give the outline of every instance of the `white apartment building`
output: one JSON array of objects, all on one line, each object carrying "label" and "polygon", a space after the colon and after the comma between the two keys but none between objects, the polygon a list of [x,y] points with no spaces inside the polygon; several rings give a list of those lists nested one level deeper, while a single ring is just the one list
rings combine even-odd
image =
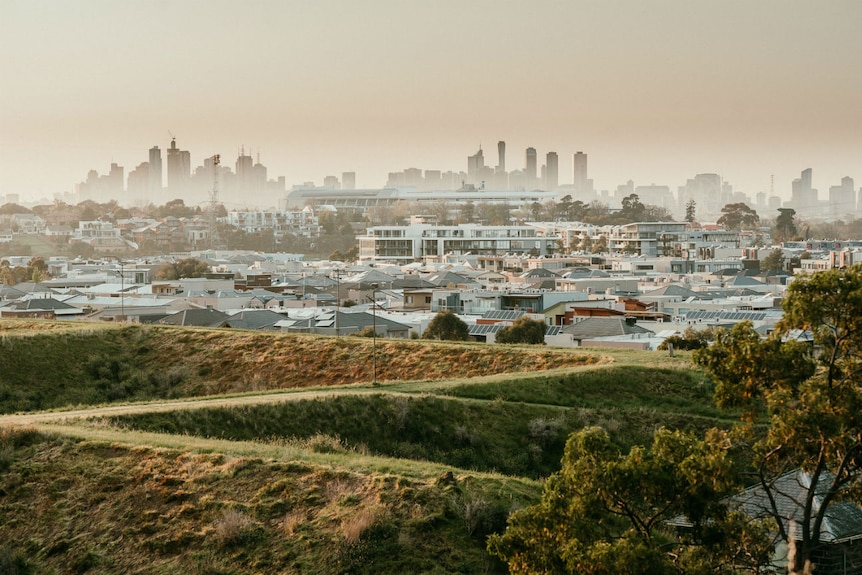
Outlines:
[{"label": "white apartment building", "polygon": [[311,208],[305,208],[301,210],[289,211],[232,211],[228,213],[226,220],[229,224],[251,234],[258,233],[264,230],[272,229],[277,240],[287,234],[312,238],[320,237],[320,227],[317,216]]},{"label": "white apartment building", "polygon": [[542,256],[553,252],[557,238],[540,236],[533,226],[486,226],[474,224],[463,224],[455,226],[438,226],[427,224],[414,224],[407,226],[379,226],[368,228],[367,234],[359,237],[359,261],[383,261],[395,263],[410,263],[448,255],[494,256],[510,253],[519,253]]}]

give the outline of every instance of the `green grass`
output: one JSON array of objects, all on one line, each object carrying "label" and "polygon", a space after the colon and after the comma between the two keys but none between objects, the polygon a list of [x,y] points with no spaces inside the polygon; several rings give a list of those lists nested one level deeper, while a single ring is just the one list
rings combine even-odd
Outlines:
[{"label": "green grass", "polygon": [[708,417],[720,417],[720,412],[712,405],[713,384],[701,374],[692,370],[641,367],[628,365],[586,369],[554,375],[541,375],[533,377],[513,376],[502,381],[446,387],[442,392],[451,396],[553,405],[570,407],[635,409],[640,408]]},{"label": "green grass", "polygon": [[[304,337],[237,331],[45,323],[46,329],[31,333],[27,323],[0,322],[0,413],[123,403],[150,412],[88,420],[44,421],[34,429],[0,429],[0,564],[23,573],[189,574],[268,573],[504,573],[506,568],[485,552],[485,536],[502,530],[509,511],[539,501],[543,478],[558,468],[568,434],[587,425],[602,425],[621,447],[647,443],[658,426],[698,431],[727,422],[711,404],[712,384],[690,366],[688,357],[629,351],[578,351],[512,346],[386,341],[380,344],[388,381],[371,388],[365,373],[370,342],[353,338]],[[267,390],[280,392],[263,403],[226,408],[196,406],[168,411],[150,401],[160,398],[225,397],[240,398]]]},{"label": "green grass", "polygon": [[5,432],[0,438],[0,446],[7,455],[7,467],[0,476],[0,513],[5,525],[0,560],[24,573],[103,573],[107,574],[240,573],[262,572],[340,574],[353,573],[505,573],[504,567],[484,552],[486,534],[502,529],[509,510],[536,502],[539,486],[500,477],[454,475],[451,481],[412,479],[385,473],[369,474],[281,459],[203,454],[180,450],[133,447],[26,432]]},{"label": "green grass", "polygon": [[[601,405],[565,407],[524,402],[498,397],[489,401],[468,400],[427,395],[412,396],[381,394],[348,395],[256,406],[149,413],[112,417],[107,421],[120,427],[153,432],[248,441],[281,441],[295,439],[317,442],[311,448],[322,450],[345,450],[381,456],[438,462],[459,468],[537,478],[546,476],[558,469],[568,434],[587,425],[603,425],[622,446],[648,443],[656,427],[664,425],[691,430],[701,430],[716,425],[716,419],[640,405],[612,405],[603,401]],[[482,395],[497,389],[497,384],[473,386],[474,395]],[[641,383],[633,379],[631,385],[636,386]]]}]

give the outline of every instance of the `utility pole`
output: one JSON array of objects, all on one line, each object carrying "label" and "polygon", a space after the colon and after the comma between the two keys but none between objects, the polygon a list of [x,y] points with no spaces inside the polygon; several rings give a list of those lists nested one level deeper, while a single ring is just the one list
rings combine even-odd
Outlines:
[{"label": "utility pole", "polygon": [[372,323],[373,333],[372,337],[373,341],[372,354],[372,385],[378,385],[377,378],[377,365],[376,342],[376,292],[379,285],[376,283],[371,284],[372,290]]},{"label": "utility pole", "polygon": [[210,196],[210,209],[209,218],[208,241],[210,249],[215,249],[217,245],[216,237],[217,233],[216,228],[216,210],[218,203],[218,173],[220,162],[220,154],[212,155],[213,175],[213,187]]}]

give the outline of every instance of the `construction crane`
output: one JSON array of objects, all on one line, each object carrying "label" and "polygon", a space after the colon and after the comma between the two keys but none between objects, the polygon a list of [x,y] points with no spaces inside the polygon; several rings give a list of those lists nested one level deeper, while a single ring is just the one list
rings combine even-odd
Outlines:
[{"label": "construction crane", "polygon": [[216,249],[217,245],[216,211],[218,203],[218,173],[220,162],[220,154],[212,155],[213,177],[213,186],[210,195],[209,225],[208,234],[208,243],[210,249]]}]

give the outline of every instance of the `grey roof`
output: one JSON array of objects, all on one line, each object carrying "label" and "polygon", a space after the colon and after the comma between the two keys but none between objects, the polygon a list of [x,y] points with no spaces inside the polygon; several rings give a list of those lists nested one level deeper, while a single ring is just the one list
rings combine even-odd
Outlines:
[{"label": "grey roof", "polygon": [[154,323],[166,325],[213,327],[217,326],[226,319],[228,315],[218,310],[210,308],[203,309],[187,309],[167,316]]},{"label": "grey roof", "polygon": [[450,284],[456,285],[472,283],[475,283],[475,280],[466,278],[467,277],[448,271],[432,275],[425,279],[436,286],[446,287]]},{"label": "grey roof", "polygon": [[276,323],[284,319],[286,316],[270,310],[243,310],[224,319],[218,326],[240,329],[273,329]]},{"label": "grey roof", "polygon": [[726,282],[726,286],[742,287],[749,286],[765,286],[764,282],[762,282],[752,277],[744,275],[737,275],[732,279]]},{"label": "grey roof", "polygon": [[563,273],[562,277],[570,279],[606,278],[611,276],[603,270],[578,267],[580,268],[573,268]]},{"label": "grey roof", "polygon": [[600,337],[608,337],[626,335],[640,333],[653,333],[653,332],[634,323],[628,323],[624,317],[587,317],[572,324],[563,327],[562,333],[571,335],[576,339],[586,339]]},{"label": "grey roof", "polygon": [[40,283],[28,282],[22,282],[15,285],[15,289],[16,289],[25,293],[59,293]]},{"label": "grey roof", "polygon": [[681,297],[687,299],[692,297],[696,298],[700,298],[701,294],[679,285],[675,284],[672,284],[644,293],[642,297],[653,297],[662,296]]},{"label": "grey roof", "polygon": [[338,323],[339,329],[344,329],[354,327],[360,330],[366,327],[372,327],[375,322],[379,329],[382,325],[387,331],[402,331],[409,330],[410,326],[384,318],[379,315],[375,317],[373,313],[363,312],[348,313],[338,312],[332,312],[333,328],[334,326],[334,314],[338,313]]},{"label": "grey roof", "polygon": [[326,329],[334,330],[337,324],[339,333],[349,333],[376,326],[378,333],[385,332],[404,332],[409,330],[410,326],[389,320],[383,317],[366,312],[359,312],[347,313],[339,311],[327,311],[311,318],[303,319],[297,319],[289,328],[293,330]]},{"label": "grey roof", "polygon": [[553,278],[560,277],[559,275],[547,269],[543,268],[534,268],[523,273],[518,277],[525,278]]},{"label": "grey roof", "polygon": [[[797,470],[785,474],[775,479],[771,485],[779,515],[787,524],[791,520],[801,523],[806,499],[812,480],[811,474]],[[827,508],[821,531],[821,540],[834,543],[862,538],[862,510],[858,505],[848,501],[834,501]],[[750,487],[731,499],[731,503],[736,505],[744,512],[755,517],[772,517],[770,503],[762,486],[758,484]],[[819,508],[831,479],[829,475],[824,474],[818,484],[818,489],[815,493],[815,508]]]},{"label": "grey roof", "polygon": [[79,310],[81,309],[61,301],[51,298],[42,298],[41,297],[23,300],[9,305],[9,309],[20,310]]},{"label": "grey roof", "polygon": [[25,292],[8,285],[0,283],[0,299],[17,299],[25,295]]}]

